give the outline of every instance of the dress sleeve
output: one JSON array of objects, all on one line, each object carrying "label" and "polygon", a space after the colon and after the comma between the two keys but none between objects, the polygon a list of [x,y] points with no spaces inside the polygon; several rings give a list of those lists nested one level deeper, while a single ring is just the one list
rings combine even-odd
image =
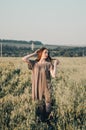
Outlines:
[{"label": "dress sleeve", "polygon": [[32,70],[34,66],[35,62],[35,60],[29,60],[28,65],[28,69]]}]

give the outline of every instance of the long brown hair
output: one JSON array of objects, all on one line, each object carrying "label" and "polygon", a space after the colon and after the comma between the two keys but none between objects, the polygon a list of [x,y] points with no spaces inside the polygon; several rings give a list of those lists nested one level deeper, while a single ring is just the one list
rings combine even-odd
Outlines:
[{"label": "long brown hair", "polygon": [[[45,49],[48,50],[47,48],[43,47],[39,49],[37,53],[37,59],[35,60],[39,61],[41,58],[42,54]],[[48,56],[46,60],[47,61],[51,62],[52,60],[51,56],[50,58],[50,53],[48,51]]]}]

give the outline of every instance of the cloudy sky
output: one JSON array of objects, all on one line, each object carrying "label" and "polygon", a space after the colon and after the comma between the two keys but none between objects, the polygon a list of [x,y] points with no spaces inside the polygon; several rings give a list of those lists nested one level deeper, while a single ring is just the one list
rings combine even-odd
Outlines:
[{"label": "cloudy sky", "polygon": [[78,46],[85,45],[86,47],[86,0],[0,0],[0,39],[7,39],[24,40],[28,41],[32,40],[36,40],[40,41],[45,44],[70,45],[80,45]]}]

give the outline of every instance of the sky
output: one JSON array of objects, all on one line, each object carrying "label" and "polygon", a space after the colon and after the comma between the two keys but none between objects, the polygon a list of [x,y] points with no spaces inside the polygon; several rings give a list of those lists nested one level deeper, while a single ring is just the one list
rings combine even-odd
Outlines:
[{"label": "sky", "polygon": [[71,45],[86,46],[86,0],[0,0],[0,39],[5,39],[24,40],[29,41],[31,40],[36,41],[40,41],[44,44],[48,44],[65,45]]}]

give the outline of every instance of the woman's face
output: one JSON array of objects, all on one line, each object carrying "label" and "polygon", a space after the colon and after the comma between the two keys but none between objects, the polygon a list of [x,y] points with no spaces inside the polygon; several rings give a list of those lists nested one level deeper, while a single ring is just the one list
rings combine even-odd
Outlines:
[{"label": "woman's face", "polygon": [[48,58],[48,50],[46,49],[44,50],[43,50],[41,58],[46,59]]}]

